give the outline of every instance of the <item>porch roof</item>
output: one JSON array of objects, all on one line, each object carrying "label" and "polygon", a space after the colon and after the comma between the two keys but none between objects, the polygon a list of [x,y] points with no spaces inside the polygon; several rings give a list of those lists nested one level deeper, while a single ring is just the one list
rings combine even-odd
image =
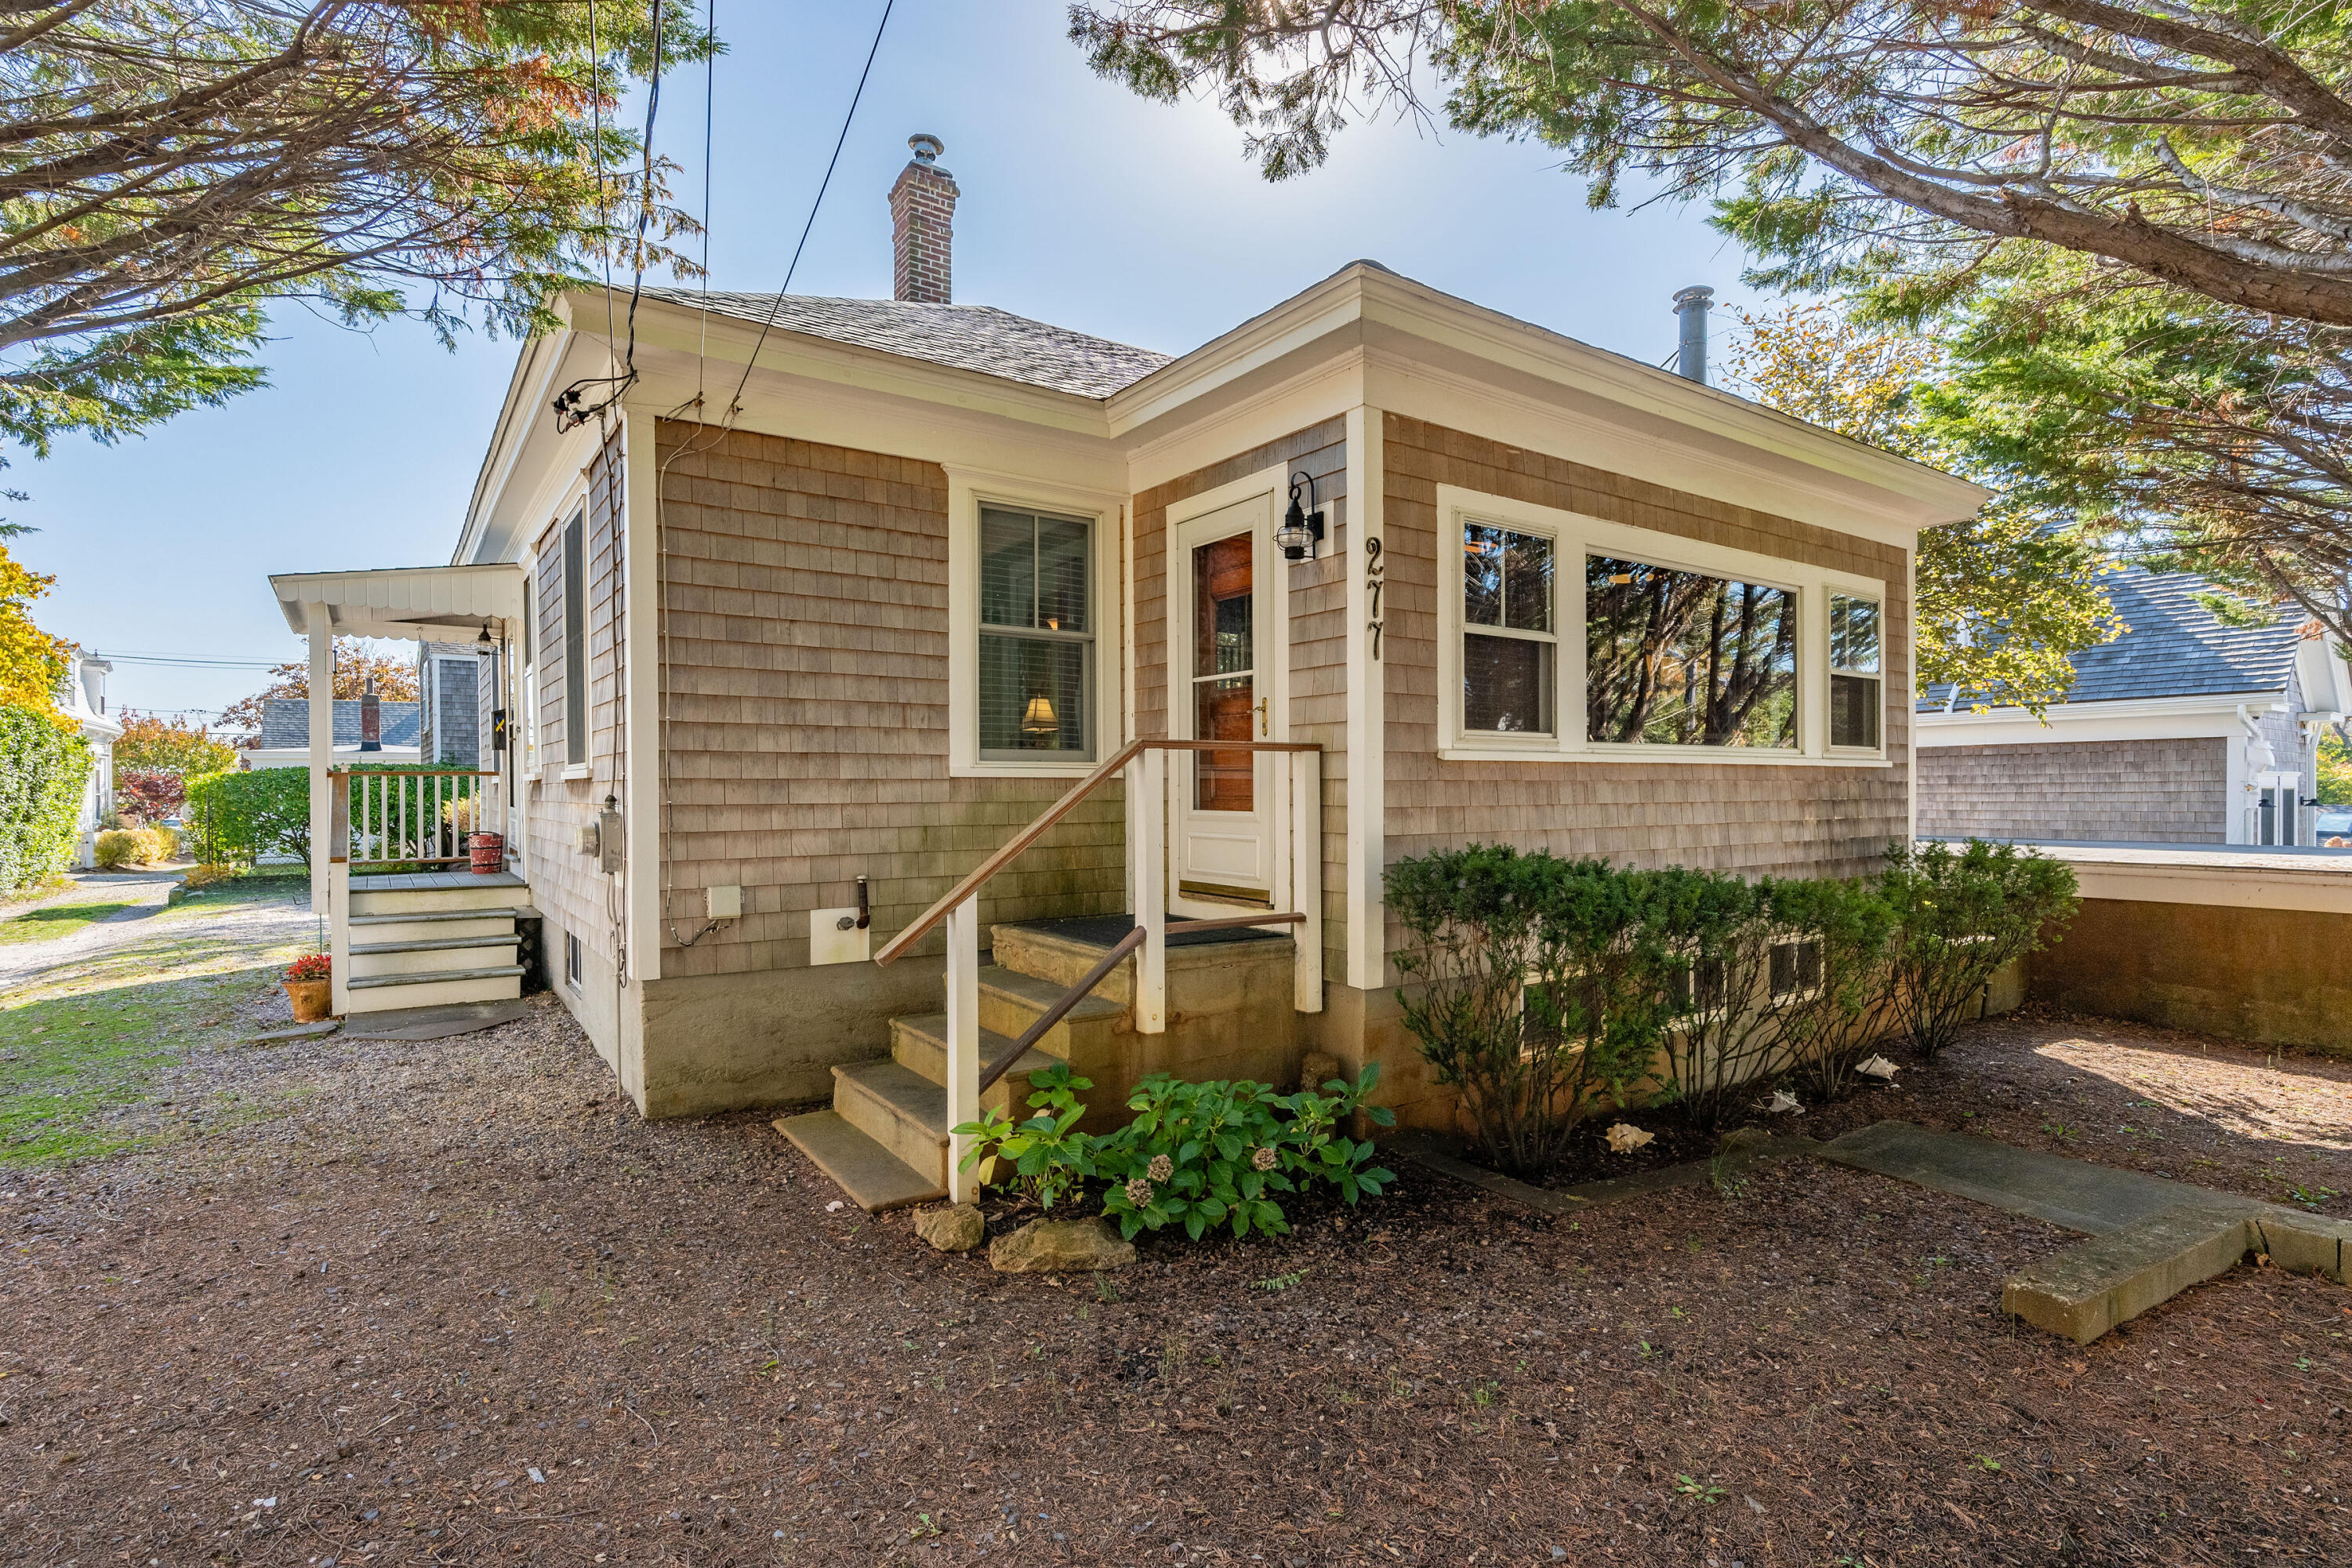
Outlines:
[{"label": "porch roof", "polygon": [[324,605],[329,631],[338,636],[425,641],[466,640],[455,631],[478,631],[487,622],[494,637],[520,631],[524,602],[524,573],[517,563],[271,575],[270,582],[289,626],[299,636],[311,632],[308,606]]}]

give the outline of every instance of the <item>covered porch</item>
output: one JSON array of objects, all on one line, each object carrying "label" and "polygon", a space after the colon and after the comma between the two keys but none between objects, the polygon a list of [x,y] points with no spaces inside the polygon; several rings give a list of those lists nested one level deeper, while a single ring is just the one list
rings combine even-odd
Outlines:
[{"label": "covered porch", "polygon": [[[273,575],[270,582],[289,626],[307,638],[311,907],[326,912],[332,963],[332,1008],[337,1016],[465,1002],[506,1000],[520,995],[526,923],[536,920],[521,852],[525,826],[518,751],[509,735],[526,601],[524,572],[518,564],[494,564]],[[335,747],[332,723],[334,641],[336,637],[471,644],[487,668],[493,714],[473,758],[395,764],[373,762],[365,748]],[[498,834],[500,844],[477,871],[474,841],[480,834]]]}]

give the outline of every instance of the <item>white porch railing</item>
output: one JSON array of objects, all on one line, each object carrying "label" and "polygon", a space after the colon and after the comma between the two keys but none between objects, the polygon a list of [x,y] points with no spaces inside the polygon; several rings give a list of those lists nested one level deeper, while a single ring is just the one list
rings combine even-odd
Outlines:
[{"label": "white porch railing", "polygon": [[376,770],[356,768],[336,771],[347,779],[348,860],[361,874],[391,866],[446,866],[468,861],[470,837],[478,831],[505,834],[508,826],[502,776],[497,773],[470,770]]},{"label": "white porch railing", "polygon": [[[1298,1012],[1321,1012],[1323,989],[1320,877],[1320,745],[1309,742],[1139,739],[1129,742],[1014,837],[874,955],[885,966],[906,953],[935,926],[946,924],[947,1124],[952,1128],[978,1120],[979,1096],[1130,953],[1135,953],[1134,1020],[1139,1033],[1159,1034],[1166,1030],[1166,940],[1192,931],[1255,926],[1295,926],[1294,1007]],[[992,1062],[979,1057],[979,897],[986,883],[1109,780],[1125,775],[1138,926]],[[1167,760],[1171,752],[1270,752],[1275,759],[1275,879],[1268,913],[1171,921],[1166,915],[1170,801]],[[967,1202],[976,1183],[961,1167],[971,1140],[950,1133],[947,1173],[950,1200]]]}]

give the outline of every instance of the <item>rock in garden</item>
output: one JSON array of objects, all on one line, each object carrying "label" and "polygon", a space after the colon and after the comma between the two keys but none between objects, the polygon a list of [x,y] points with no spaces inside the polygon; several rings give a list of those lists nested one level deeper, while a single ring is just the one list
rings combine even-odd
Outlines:
[{"label": "rock in garden", "polygon": [[1774,1092],[1764,1109],[1769,1113],[1783,1113],[1801,1110],[1801,1105],[1795,1096],[1785,1089],[1779,1089]]},{"label": "rock in garden", "polygon": [[917,1214],[914,1225],[919,1237],[936,1249],[944,1252],[960,1253],[976,1248],[985,1238],[985,1223],[980,1211],[971,1204],[959,1204],[925,1208]]},{"label": "rock in garden", "polygon": [[1609,1128],[1606,1136],[1609,1148],[1614,1152],[1626,1153],[1639,1149],[1654,1141],[1654,1135],[1629,1123],[1620,1122]]},{"label": "rock in garden", "polygon": [[1107,1224],[1098,1219],[1059,1221],[1040,1219],[990,1243],[989,1257],[992,1268],[1002,1272],[1058,1273],[1104,1270],[1126,1267],[1136,1260],[1135,1247],[1117,1236]]},{"label": "rock in garden", "polygon": [[1859,1064],[1854,1069],[1858,1074],[1869,1076],[1891,1082],[1899,1069],[1897,1066],[1880,1055],[1874,1055]]}]

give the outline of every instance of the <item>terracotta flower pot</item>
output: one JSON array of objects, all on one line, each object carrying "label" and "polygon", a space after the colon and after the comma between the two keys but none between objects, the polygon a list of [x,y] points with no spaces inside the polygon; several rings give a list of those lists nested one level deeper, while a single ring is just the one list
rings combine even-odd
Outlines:
[{"label": "terracotta flower pot", "polygon": [[495,875],[503,869],[503,837],[499,834],[484,832],[472,835],[470,841],[470,869],[476,875]]},{"label": "terracotta flower pot", "polygon": [[295,1022],[301,1023],[322,1021],[331,1016],[331,981],[323,979],[312,981],[287,981],[282,983],[292,1007]]}]

